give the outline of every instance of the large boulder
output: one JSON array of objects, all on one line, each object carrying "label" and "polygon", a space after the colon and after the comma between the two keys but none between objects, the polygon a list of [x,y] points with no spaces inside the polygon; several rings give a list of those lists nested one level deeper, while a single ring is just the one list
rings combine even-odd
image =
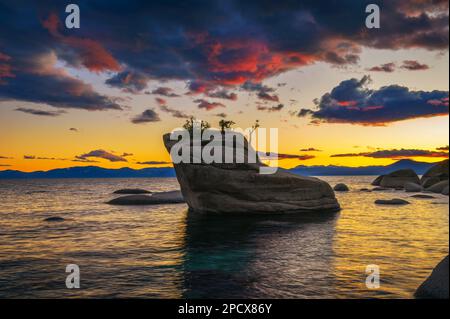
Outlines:
[{"label": "large boulder", "polygon": [[441,193],[449,186],[449,182],[448,180],[444,180],[431,186],[426,189],[426,191],[436,193]]},{"label": "large boulder", "polygon": [[414,183],[408,182],[404,184],[404,188],[406,192],[419,192],[423,191],[423,187],[421,185]]},{"label": "large boulder", "polygon": [[449,160],[447,159],[433,166],[423,175],[421,179],[421,183],[424,188],[427,188],[433,185],[442,181],[450,179],[449,178]]},{"label": "large boulder", "polygon": [[[175,141],[170,139],[170,134],[164,134],[163,140],[168,152],[178,143],[191,150],[191,161],[187,163],[174,163],[177,178],[184,197],[190,209],[199,212],[238,213],[267,213],[290,212],[314,212],[337,211],[340,207],[333,191],[328,183],[317,178],[300,176],[280,169],[272,174],[261,174],[260,169],[267,168],[256,155],[256,163],[249,161],[248,153],[256,154],[254,150],[241,135],[231,146],[214,140],[209,142],[208,147],[214,144],[224,153],[231,151],[234,153],[231,163],[223,163],[223,161],[208,163],[201,159],[196,163],[192,163],[192,143],[185,141]],[[238,152],[244,152],[243,164],[235,159]],[[203,142],[201,146],[203,150],[207,143]]]},{"label": "large boulder", "polygon": [[409,182],[410,183],[420,184],[420,180],[414,170],[410,169],[402,169],[390,173],[385,175],[380,176],[372,182],[372,185],[375,185],[388,188],[394,188],[398,189],[403,188],[405,183]]},{"label": "large boulder", "polygon": [[435,267],[431,274],[418,288],[415,293],[415,298],[441,299],[449,299],[449,256],[447,256]]}]

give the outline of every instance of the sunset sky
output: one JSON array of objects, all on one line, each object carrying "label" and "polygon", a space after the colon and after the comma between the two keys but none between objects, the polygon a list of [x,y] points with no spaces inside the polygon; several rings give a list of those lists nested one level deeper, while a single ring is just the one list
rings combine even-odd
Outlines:
[{"label": "sunset sky", "polygon": [[[402,158],[433,162],[448,158],[449,130],[449,107],[448,2],[425,0],[396,1],[236,1],[102,1],[96,0],[71,2],[55,1],[15,2],[0,0],[0,170],[11,169],[30,171],[76,166],[94,165],[111,168],[127,167],[140,168],[171,164],[162,142],[162,135],[183,124],[189,116],[208,121],[216,128],[222,118],[233,120],[239,128],[248,128],[258,119],[262,127],[279,129],[279,153],[289,155],[279,163],[284,167],[303,165],[344,165],[348,166],[385,165]],[[81,11],[81,29],[65,28],[65,6],[69,3],[77,3]],[[368,3],[377,3],[381,9],[381,29],[367,29],[365,8]]]}]

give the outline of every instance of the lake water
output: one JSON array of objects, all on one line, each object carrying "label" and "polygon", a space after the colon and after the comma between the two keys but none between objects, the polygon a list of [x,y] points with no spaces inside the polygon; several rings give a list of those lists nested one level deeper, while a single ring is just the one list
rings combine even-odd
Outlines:
[{"label": "lake water", "polygon": [[[341,181],[350,186],[351,192],[336,194],[343,209],[340,213],[328,214],[324,213],[268,216],[200,215],[189,212],[184,204],[137,207],[107,206],[106,201],[115,197],[112,193],[116,189],[137,187],[157,191],[178,189],[177,179],[86,179],[48,180],[0,180],[0,298],[25,298],[100,297],[182,298],[412,298],[414,291],[449,250],[449,214],[448,197],[439,195],[434,199],[416,199],[401,191],[389,191],[366,193],[357,190],[368,186],[374,177],[321,177],[333,185]],[[67,264],[78,264],[81,274],[81,289],[67,289],[65,285]],[[372,263],[380,267],[380,288],[371,290],[365,286],[365,268]],[[375,198],[408,198],[410,205],[394,207],[374,205]],[[44,222],[45,217],[63,216],[64,222]]]}]

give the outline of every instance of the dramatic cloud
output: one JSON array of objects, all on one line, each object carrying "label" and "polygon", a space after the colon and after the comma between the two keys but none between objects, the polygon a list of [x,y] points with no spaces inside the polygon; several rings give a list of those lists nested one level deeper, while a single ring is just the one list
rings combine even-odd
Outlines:
[{"label": "dramatic cloud", "polygon": [[449,146],[448,145],[446,146],[436,148],[436,150],[441,151],[449,151]]},{"label": "dramatic cloud", "polygon": [[375,66],[369,69],[369,71],[383,72],[387,72],[390,73],[395,71],[395,67],[396,67],[395,63],[392,62],[390,63],[383,64],[379,66]]},{"label": "dramatic cloud", "polygon": [[123,91],[130,93],[137,93],[145,89],[149,80],[146,76],[138,72],[134,72],[127,70],[128,71],[121,72],[110,78],[106,82],[109,86],[114,87],[122,88]]},{"label": "dramatic cloud", "polygon": [[157,122],[160,121],[160,118],[158,114],[152,109],[147,109],[142,113],[132,118],[132,123],[137,124],[153,122]]},{"label": "dramatic cloud", "polygon": [[172,89],[168,87],[158,87],[158,88],[154,90],[149,94],[159,95],[167,97],[177,97],[181,96],[175,93],[174,93]]},{"label": "dramatic cloud", "polygon": [[[97,73],[112,72],[107,84],[131,92],[139,92],[145,88],[148,80],[166,81],[171,80],[190,82],[189,93],[218,95],[219,90],[233,88],[249,82],[258,83],[282,73],[318,62],[341,66],[357,63],[363,48],[387,49],[392,50],[415,48],[439,51],[448,50],[448,1],[420,1],[380,0],[377,4],[381,6],[383,24],[381,29],[367,29],[364,24],[366,18],[365,1],[268,1],[252,0],[206,1],[188,0],[180,2],[170,1],[154,1],[125,3],[100,0],[79,0],[77,3],[85,14],[80,29],[67,29],[62,26],[65,16],[62,5],[56,1],[26,1],[3,3],[0,9],[0,33],[0,98],[43,103],[57,107],[69,107],[90,110],[121,109],[118,100],[95,92],[92,87],[69,75],[38,73],[30,66],[42,55],[55,54],[59,63]],[[256,95],[263,99],[271,98],[274,102],[277,94],[257,91]],[[234,95],[224,95],[228,99],[234,100]]]},{"label": "dramatic cloud", "polygon": [[372,152],[353,153],[339,154],[335,154],[330,157],[360,157],[383,158],[387,158],[398,159],[403,158],[424,157],[428,157],[447,158],[449,154],[446,152],[439,152],[427,150],[411,149],[394,149],[392,150],[379,150]]},{"label": "dramatic cloud", "polygon": [[74,132],[78,132],[78,130],[79,129],[75,128],[71,127],[73,128],[69,128],[69,130]]},{"label": "dramatic cloud", "polygon": [[411,91],[406,87],[395,85],[386,86],[376,90],[372,90],[366,87],[370,82],[370,77],[364,76],[361,80],[353,79],[343,81],[329,93],[324,94],[321,98],[315,101],[317,110],[306,109],[302,109],[296,114],[300,117],[310,116],[316,124],[323,122],[334,123],[343,123],[378,126],[394,122],[416,118],[448,115],[449,111],[449,94],[445,91]]},{"label": "dramatic cloud", "polygon": [[95,150],[75,157],[76,160],[84,161],[89,160],[92,158],[98,158],[107,160],[111,162],[127,162],[126,158],[122,156],[116,155],[114,154],[101,149],[97,150]]},{"label": "dramatic cloud", "polygon": [[66,112],[62,111],[47,111],[20,107],[21,108],[16,108],[15,111],[17,111],[34,115],[42,116],[46,116],[53,117],[59,116],[64,113]]},{"label": "dramatic cloud", "polygon": [[115,59],[98,41],[86,38],[82,38],[71,36],[66,36],[60,33],[59,29],[62,29],[62,24],[55,13],[51,13],[46,20],[42,22],[43,27],[48,30],[48,31],[62,46],[61,50],[70,50],[70,53],[65,53],[66,57],[70,55],[69,63],[75,66],[82,65],[91,71],[97,72],[106,71],[117,71],[121,70],[119,63]]},{"label": "dramatic cloud", "polygon": [[425,64],[422,64],[417,61],[411,60],[405,60],[400,68],[412,71],[421,70],[425,70],[429,69],[429,66]]},{"label": "dramatic cloud", "polygon": [[204,109],[208,111],[215,109],[219,107],[225,107],[225,105],[221,103],[217,102],[208,102],[207,100],[201,99],[197,99],[193,101],[196,103],[198,103],[197,107],[201,109]]}]

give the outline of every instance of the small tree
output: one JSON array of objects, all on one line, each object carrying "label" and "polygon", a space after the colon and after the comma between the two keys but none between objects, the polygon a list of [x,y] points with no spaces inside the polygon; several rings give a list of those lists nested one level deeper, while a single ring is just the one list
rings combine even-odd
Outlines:
[{"label": "small tree", "polygon": [[[193,133],[194,127],[198,121],[192,116],[184,123],[183,128],[190,132],[192,135]],[[200,129],[202,133],[207,129],[209,129],[210,128],[210,124],[206,121],[200,121]]]},{"label": "small tree", "polygon": [[256,120],[254,125],[253,125],[251,130],[250,133],[249,140],[249,144],[251,144],[251,141],[253,133],[260,127],[259,120]]},{"label": "small tree", "polygon": [[229,121],[222,119],[221,121],[220,119],[219,125],[221,129],[222,134],[224,134],[226,129],[230,129],[234,124],[237,124],[233,121]]}]

